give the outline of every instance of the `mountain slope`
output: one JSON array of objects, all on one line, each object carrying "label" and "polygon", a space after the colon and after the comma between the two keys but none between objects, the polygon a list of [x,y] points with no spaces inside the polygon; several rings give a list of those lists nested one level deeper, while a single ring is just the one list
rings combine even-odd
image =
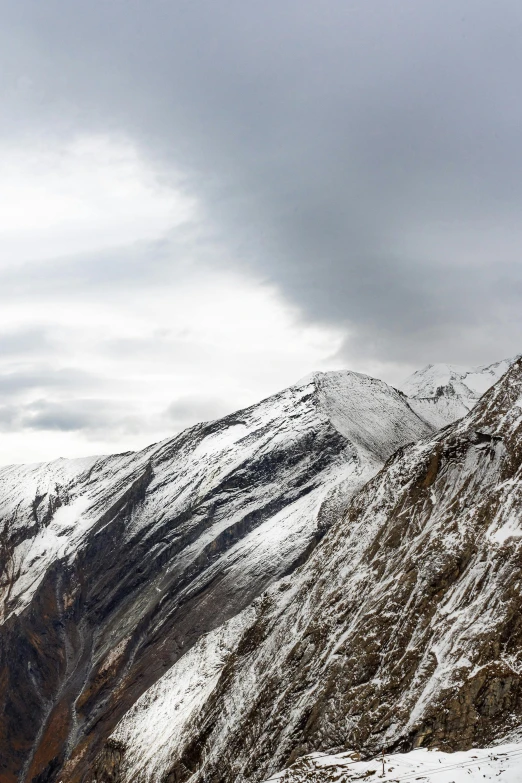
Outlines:
[{"label": "mountain slope", "polygon": [[[168,704],[172,682],[184,689],[175,666],[148,701],[145,695],[122,721],[98,761],[97,780],[108,774],[118,781],[260,781],[306,752],[325,750],[359,749],[369,754],[425,746],[454,750],[482,746],[519,734],[522,719],[522,363],[519,359],[467,417],[427,440],[399,450],[377,476],[367,483],[354,497],[302,569],[258,598],[232,629],[221,628],[206,642],[219,652],[203,698],[194,700],[186,722],[171,734],[166,726],[159,754],[143,764],[139,751],[144,725],[154,717],[154,705]],[[193,671],[205,658],[204,650],[193,648]]]},{"label": "mountain slope", "polygon": [[324,783],[342,779],[346,783],[375,775],[381,779],[393,783],[422,780],[426,783],[484,783],[484,780],[496,780],[500,779],[500,783],[518,783],[522,778],[522,744],[508,744],[489,749],[476,749],[466,752],[445,753],[438,751],[427,752],[424,748],[408,753],[398,753],[384,757],[384,776],[381,756],[367,761],[357,760],[357,754],[349,753],[335,755],[313,754],[300,759],[290,768],[270,778],[281,783]]},{"label": "mountain slope", "polygon": [[410,406],[421,416],[437,428],[443,427],[467,414],[481,397],[509,368],[520,357],[515,357],[491,364],[472,368],[466,368],[444,364],[431,364],[416,372],[402,383],[400,388],[408,396]]},{"label": "mountain slope", "polygon": [[177,437],[136,453],[31,466],[12,466],[0,470],[1,619],[0,632],[0,777],[3,782],[25,781],[80,780],[111,730],[134,702],[204,635],[240,613],[274,581],[293,571],[307,556],[352,495],[398,447],[427,434],[433,429],[413,412],[402,395],[382,382],[354,373],[322,374],[222,420],[193,427]]}]

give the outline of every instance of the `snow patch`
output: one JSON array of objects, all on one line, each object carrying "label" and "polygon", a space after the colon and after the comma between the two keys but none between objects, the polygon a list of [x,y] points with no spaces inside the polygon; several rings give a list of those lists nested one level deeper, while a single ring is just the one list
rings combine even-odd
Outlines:
[{"label": "snow patch", "polygon": [[352,752],[331,755],[319,753],[311,754],[300,759],[290,768],[274,775],[267,780],[282,783],[297,783],[342,781],[346,783],[367,778],[391,781],[422,781],[428,783],[482,783],[486,780],[497,780],[501,783],[519,783],[522,779],[522,745],[513,743],[486,749],[474,749],[467,751],[450,753],[434,750],[419,749],[411,752],[387,755],[364,761],[356,761],[357,755]]},{"label": "snow patch", "polygon": [[142,695],[124,717],[111,737],[122,743],[125,748],[120,775],[122,781],[160,781],[176,759],[176,751],[183,747],[183,741],[190,729],[191,721],[210,696],[218,681],[225,664],[238,642],[242,632],[252,620],[254,612],[249,608],[219,628],[202,637],[158,682]]}]

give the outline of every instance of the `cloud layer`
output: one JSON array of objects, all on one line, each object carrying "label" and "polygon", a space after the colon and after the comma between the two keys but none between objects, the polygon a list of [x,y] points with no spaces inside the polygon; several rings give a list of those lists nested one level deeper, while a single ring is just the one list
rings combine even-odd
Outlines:
[{"label": "cloud layer", "polygon": [[[164,423],[153,430],[166,433],[191,395],[214,412],[291,381],[290,371],[337,363],[383,374],[392,381],[414,366],[437,360],[473,364],[520,352],[522,160],[519,151],[522,109],[518,96],[522,59],[522,11],[516,0],[433,0],[375,4],[356,0],[285,0],[260,4],[241,1],[176,3],[162,1],[6,2],[2,6],[0,85],[4,109],[0,135],[0,196],[10,203],[10,217],[0,221],[0,296],[9,302],[9,317],[4,317],[5,375],[32,373],[47,355],[50,371],[79,368],[101,379],[88,398],[128,401],[124,421],[150,425],[117,385],[118,365],[129,352],[149,379],[161,365],[178,388],[163,400]],[[207,318],[205,329],[215,337],[212,349],[178,336],[195,328],[188,315],[208,296],[209,281],[224,302],[211,316],[228,324],[220,333]],[[265,372],[275,345],[297,340],[299,360],[269,372],[269,383],[257,380],[231,345],[235,337],[245,347],[250,336],[250,364]],[[62,329],[83,332],[100,318],[100,335],[80,357],[74,357]],[[59,392],[71,410],[86,396],[87,382]],[[13,405],[55,404],[33,387],[32,395],[18,397]],[[189,365],[217,389],[198,390],[183,368]],[[75,416],[39,413],[25,420],[68,423]],[[280,338],[263,340],[263,317],[274,323]],[[150,383],[138,383],[143,402],[156,399]],[[61,308],[70,312],[67,323],[48,317]],[[257,297],[258,308],[242,309],[241,298]],[[170,327],[169,297],[178,313]],[[178,291],[185,291],[185,316]],[[33,345],[32,360],[22,358]]]}]

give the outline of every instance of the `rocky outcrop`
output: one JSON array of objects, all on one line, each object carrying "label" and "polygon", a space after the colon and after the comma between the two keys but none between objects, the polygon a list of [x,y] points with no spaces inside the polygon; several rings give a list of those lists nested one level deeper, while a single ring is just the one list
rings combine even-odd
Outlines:
[{"label": "rocky outcrop", "polygon": [[[253,606],[235,643],[223,651],[214,680],[187,719],[175,743],[166,731],[154,762],[148,768],[139,761],[143,726],[154,716],[154,703],[140,700],[122,721],[114,735],[124,748],[119,781],[231,782],[260,781],[310,751],[357,749],[364,755],[424,746],[453,750],[488,745],[519,729],[522,719],[522,363],[519,359],[467,417],[427,440],[398,450],[378,475],[357,492],[304,566],[296,573],[270,588]],[[193,669],[207,659],[204,649],[194,651]],[[169,686],[166,682],[162,698],[168,703]],[[176,666],[169,674],[171,684],[176,681]]]},{"label": "rocky outcrop", "polygon": [[411,410],[403,396],[381,382],[351,372],[317,376],[251,408],[216,422],[196,426],[175,438],[137,453],[32,466],[15,466],[0,470],[1,588],[0,663],[0,778],[3,783],[96,780],[120,780],[125,760],[125,743],[116,738],[106,741],[120,719],[142,695],[208,634],[234,618],[274,582],[304,563],[354,490],[363,484],[399,446],[427,434],[431,428]]}]

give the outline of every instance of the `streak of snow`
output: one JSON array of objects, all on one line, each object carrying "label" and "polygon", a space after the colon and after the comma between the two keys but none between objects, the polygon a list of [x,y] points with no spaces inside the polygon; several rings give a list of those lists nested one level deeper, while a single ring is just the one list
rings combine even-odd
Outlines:
[{"label": "streak of snow", "polygon": [[136,781],[160,781],[175,758],[176,751],[183,747],[183,740],[190,730],[190,723],[214,689],[225,664],[237,643],[242,632],[252,619],[253,610],[249,608],[219,628],[204,636],[154,685],[129,710],[112,735],[113,739],[123,743],[126,749],[120,772],[122,779]]}]

